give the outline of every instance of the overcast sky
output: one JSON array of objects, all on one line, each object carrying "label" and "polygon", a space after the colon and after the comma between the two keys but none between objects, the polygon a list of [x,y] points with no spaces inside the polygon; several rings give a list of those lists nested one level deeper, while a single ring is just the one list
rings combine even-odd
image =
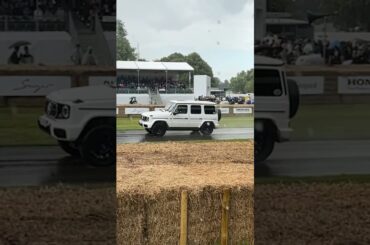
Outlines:
[{"label": "overcast sky", "polygon": [[128,39],[133,47],[139,46],[140,58],[152,60],[161,58],[175,52],[186,54],[193,52],[198,52],[212,68],[215,76],[219,77],[222,81],[236,75],[240,71],[253,68],[254,20],[254,0],[140,0],[118,0],[117,5],[117,17],[124,22],[128,33]]}]

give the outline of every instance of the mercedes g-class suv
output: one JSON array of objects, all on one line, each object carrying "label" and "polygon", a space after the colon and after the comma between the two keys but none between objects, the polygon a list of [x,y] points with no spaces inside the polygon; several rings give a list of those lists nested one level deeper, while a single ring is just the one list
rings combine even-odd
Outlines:
[{"label": "mercedes g-class suv", "polygon": [[49,134],[58,141],[60,146],[63,150],[71,155],[81,157],[88,164],[95,166],[105,166],[115,164],[116,148],[116,129],[115,108],[116,104],[115,97],[115,89],[108,86],[90,86],[88,87],[81,87],[62,90],[49,94],[46,99],[45,112],[38,120],[38,124],[41,129]]},{"label": "mercedes g-class suv", "polygon": [[218,127],[221,116],[221,111],[216,108],[216,104],[212,102],[200,101],[172,101],[166,105],[164,109],[142,113],[139,123],[149,134],[156,136],[164,136],[167,130],[186,130],[199,131],[204,135],[211,135],[214,129]]},{"label": "mercedes g-class suv", "polygon": [[267,159],[273,151],[275,142],[283,142],[289,140],[291,130],[290,125],[290,121],[296,114],[298,110],[300,98],[299,97],[299,89],[295,81],[286,78],[286,75],[283,62],[279,60],[260,56],[255,56],[255,141],[255,162],[258,163]]}]

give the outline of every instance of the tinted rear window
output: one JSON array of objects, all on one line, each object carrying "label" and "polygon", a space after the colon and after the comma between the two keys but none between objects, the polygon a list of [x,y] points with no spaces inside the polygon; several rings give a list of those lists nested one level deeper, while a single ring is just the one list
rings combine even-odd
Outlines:
[{"label": "tinted rear window", "polygon": [[282,89],[282,85],[280,79],[280,74],[278,70],[260,69],[256,69],[255,72],[255,95],[258,96],[281,96],[283,91]]}]

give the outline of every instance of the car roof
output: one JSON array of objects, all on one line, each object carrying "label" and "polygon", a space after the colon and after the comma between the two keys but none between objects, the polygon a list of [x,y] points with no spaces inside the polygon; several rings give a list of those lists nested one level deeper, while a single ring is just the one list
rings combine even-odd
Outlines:
[{"label": "car roof", "polygon": [[285,63],[281,60],[268,57],[256,55],[255,58],[255,66],[283,66],[284,64]]},{"label": "car roof", "polygon": [[176,104],[180,103],[185,104],[192,104],[207,105],[214,105],[217,103],[206,101],[202,101],[186,100],[183,101],[179,100],[172,100],[169,102],[173,103],[177,103]]}]

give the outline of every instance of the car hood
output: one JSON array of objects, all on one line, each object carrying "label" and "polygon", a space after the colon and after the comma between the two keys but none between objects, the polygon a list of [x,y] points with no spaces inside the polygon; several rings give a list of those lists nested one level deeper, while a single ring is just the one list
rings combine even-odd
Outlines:
[{"label": "car hood", "polygon": [[161,110],[153,111],[142,113],[142,117],[143,116],[155,118],[166,118],[171,115],[171,112],[167,111],[164,111],[163,109]]},{"label": "car hood", "polygon": [[61,90],[50,93],[47,97],[50,100],[57,102],[71,102],[80,101],[84,102],[101,101],[116,101],[115,89],[108,86],[86,86],[84,87],[79,87]]}]

